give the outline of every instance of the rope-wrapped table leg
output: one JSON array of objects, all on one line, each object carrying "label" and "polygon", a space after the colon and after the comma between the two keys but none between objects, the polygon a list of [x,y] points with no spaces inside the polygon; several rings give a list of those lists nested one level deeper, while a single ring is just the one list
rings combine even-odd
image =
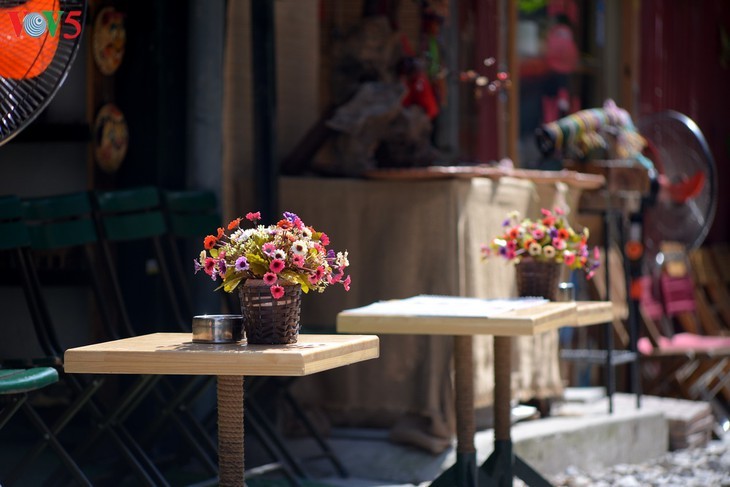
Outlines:
[{"label": "rope-wrapped table leg", "polygon": [[474,437],[476,432],[474,402],[473,349],[473,336],[454,336],[455,395],[456,409],[457,458],[455,476],[455,483],[459,486],[476,486],[476,450],[474,442]]},{"label": "rope-wrapped table leg", "polygon": [[475,426],[474,400],[473,355],[472,346],[473,340],[472,336],[454,336],[455,384],[457,451],[463,453],[472,453],[476,451],[474,444]]},{"label": "rope-wrapped table leg", "polygon": [[221,486],[229,486],[244,487],[244,434],[243,377],[235,376],[217,376],[218,413],[218,439],[219,481]]},{"label": "rope-wrapped table leg", "polygon": [[494,428],[495,440],[510,440],[511,418],[511,354],[512,338],[495,336],[494,339],[494,374],[495,378],[494,401]]}]

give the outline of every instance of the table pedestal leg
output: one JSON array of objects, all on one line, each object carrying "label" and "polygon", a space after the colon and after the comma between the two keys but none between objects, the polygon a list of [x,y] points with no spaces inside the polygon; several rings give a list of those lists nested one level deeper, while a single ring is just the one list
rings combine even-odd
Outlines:
[{"label": "table pedestal leg", "polygon": [[511,356],[512,338],[494,336],[494,375],[495,379],[494,398],[494,451],[487,460],[480,468],[479,475],[479,485],[495,485],[501,487],[512,487],[514,475],[520,478],[531,487],[549,487],[550,485],[542,476],[520,458],[513,453],[513,446],[511,438]]},{"label": "table pedestal leg", "polygon": [[457,444],[456,463],[430,484],[435,487],[442,487],[465,486],[472,487],[476,486],[476,449],[474,444],[475,426],[474,397],[473,368],[473,338],[469,336],[454,336],[454,345],[455,391],[456,411],[456,426]]},{"label": "table pedestal leg", "polygon": [[218,443],[219,481],[221,486],[227,486],[244,487],[244,436],[243,377],[237,376],[217,376],[218,429]]}]

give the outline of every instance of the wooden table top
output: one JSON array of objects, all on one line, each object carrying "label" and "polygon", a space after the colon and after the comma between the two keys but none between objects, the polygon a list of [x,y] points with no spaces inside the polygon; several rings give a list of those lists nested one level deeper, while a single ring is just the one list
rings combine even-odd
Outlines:
[{"label": "wooden table top", "polygon": [[565,326],[584,326],[612,321],[612,308],[610,302],[556,302],[522,303],[517,299],[515,308],[510,307],[511,300],[496,300],[443,296],[418,296],[410,299],[383,301],[367,306],[343,311],[337,315],[337,332],[354,333],[452,335],[472,335],[517,336],[534,335]]},{"label": "wooden table top", "polygon": [[379,357],[379,340],[377,336],[346,335],[299,335],[298,343],[287,345],[248,345],[244,342],[233,344],[212,344],[192,343],[192,333],[156,333],[74,348],[67,350],[64,357],[64,370],[69,373],[125,374],[276,376],[302,376]]},{"label": "wooden table top", "polygon": [[613,318],[613,304],[609,301],[576,301],[577,311],[577,317],[578,321],[577,326],[585,326],[612,322]]}]

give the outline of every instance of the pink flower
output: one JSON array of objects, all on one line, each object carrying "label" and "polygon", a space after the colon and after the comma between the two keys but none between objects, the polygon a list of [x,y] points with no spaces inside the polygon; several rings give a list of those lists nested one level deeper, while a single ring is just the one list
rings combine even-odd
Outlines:
[{"label": "pink flower", "polygon": [[268,242],[262,245],[262,252],[266,255],[270,257],[271,257],[276,250],[276,246],[271,242]]},{"label": "pink flower", "polygon": [[284,270],[285,266],[285,264],[283,260],[279,259],[275,259],[270,263],[270,267],[269,265],[271,271],[277,274]]},{"label": "pink flower", "polygon": [[482,244],[480,248],[482,256],[485,257],[485,258],[490,256],[491,254],[491,250],[489,246],[485,244]]},{"label": "pink flower", "polygon": [[337,268],[333,273],[333,274],[328,277],[328,281],[331,285],[332,284],[339,282],[342,278],[344,274],[344,272],[342,268]]},{"label": "pink flower", "polygon": [[598,246],[594,247],[594,258],[596,261],[600,261],[600,251],[598,247],[596,247]]},{"label": "pink flower", "polygon": [[273,298],[277,299],[281,298],[284,294],[284,289],[282,286],[278,285],[274,285],[270,287],[270,291]]},{"label": "pink flower", "polygon": [[260,212],[250,212],[246,214],[246,219],[252,222],[254,222],[261,219],[261,215]]},{"label": "pink flower", "polygon": [[343,285],[346,291],[350,291],[351,277],[348,275],[344,281],[343,280]]},{"label": "pink flower", "polygon": [[295,266],[300,268],[304,266],[305,262],[305,259],[303,255],[294,255],[292,258],[292,262]]},{"label": "pink flower", "polygon": [[206,274],[211,275],[215,272],[215,268],[216,260],[210,257],[209,257],[205,259],[204,266],[204,270]]},{"label": "pink flower", "polygon": [[271,272],[264,273],[263,280],[267,285],[272,285],[276,283],[278,279],[277,275]]},{"label": "pink flower", "polygon": [[556,207],[554,210],[556,214],[561,215],[561,216],[565,214],[565,211],[560,207]]},{"label": "pink flower", "polygon": [[318,285],[316,284],[320,281],[319,280],[316,275],[317,274],[309,274],[308,277],[308,281],[313,285]]},{"label": "pink flower", "polygon": [[328,236],[324,233],[322,233],[320,237],[320,240],[321,244],[325,246],[330,244],[330,241]]},{"label": "pink flower", "polygon": [[564,252],[564,263],[568,266],[572,266],[575,262],[576,257],[574,253],[569,251],[565,251],[567,252]]},{"label": "pink flower", "polygon": [[538,228],[534,230],[533,229],[532,236],[538,241],[542,239],[545,235],[544,231]]},{"label": "pink flower", "polygon": [[515,251],[517,247],[516,241],[514,240],[508,240],[506,246],[508,251]]},{"label": "pink flower", "polygon": [[548,217],[552,216],[552,214],[549,209],[543,208],[541,210],[542,215],[546,217]]}]

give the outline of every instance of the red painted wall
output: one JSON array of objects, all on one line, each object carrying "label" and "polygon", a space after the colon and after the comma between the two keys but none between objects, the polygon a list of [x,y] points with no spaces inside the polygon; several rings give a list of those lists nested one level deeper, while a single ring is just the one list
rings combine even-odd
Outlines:
[{"label": "red painted wall", "polygon": [[[719,197],[716,216],[706,243],[730,241],[730,138],[730,54],[721,49],[721,27],[730,35],[730,0],[641,0],[641,28],[639,116],[670,109],[683,113],[693,119],[701,129],[713,154],[717,166]],[[725,53],[727,67],[721,66],[721,56]]]}]

